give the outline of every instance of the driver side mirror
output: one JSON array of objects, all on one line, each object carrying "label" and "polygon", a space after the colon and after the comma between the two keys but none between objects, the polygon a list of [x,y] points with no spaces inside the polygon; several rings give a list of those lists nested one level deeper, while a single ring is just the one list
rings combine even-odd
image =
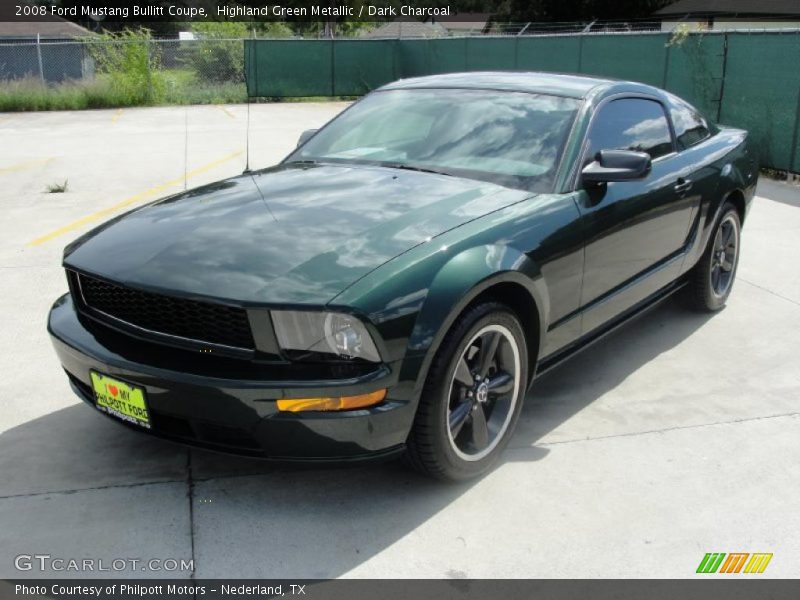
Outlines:
[{"label": "driver side mirror", "polygon": [[301,146],[317,133],[318,129],[310,129],[301,133],[297,143],[297,147]]},{"label": "driver side mirror", "polygon": [[644,152],[625,150],[602,150],[597,153],[594,161],[588,164],[582,171],[582,179],[583,183],[597,184],[609,182],[637,180],[645,178],[653,167],[650,155]]}]

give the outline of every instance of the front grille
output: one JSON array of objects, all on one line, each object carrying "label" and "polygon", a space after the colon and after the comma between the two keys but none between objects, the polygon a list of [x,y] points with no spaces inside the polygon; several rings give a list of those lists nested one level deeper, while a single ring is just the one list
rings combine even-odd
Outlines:
[{"label": "front grille", "polygon": [[178,337],[205,343],[248,349],[254,349],[254,343],[246,311],[240,308],[174,297],[136,290],[79,274],[77,278],[82,299],[86,306],[102,316],[108,316],[152,333]]}]

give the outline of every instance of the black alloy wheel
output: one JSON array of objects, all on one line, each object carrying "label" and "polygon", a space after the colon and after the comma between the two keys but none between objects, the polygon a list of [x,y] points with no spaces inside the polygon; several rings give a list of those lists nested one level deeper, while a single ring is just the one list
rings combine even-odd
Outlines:
[{"label": "black alloy wheel", "polygon": [[703,255],[690,273],[685,297],[691,309],[703,312],[714,312],[723,308],[731,292],[735,278],[740,253],[741,237],[741,223],[737,209],[727,201],[722,208],[720,216]]},{"label": "black alloy wheel", "polygon": [[448,422],[448,436],[454,452],[463,459],[469,461],[480,460],[496,447],[508,427],[518,394],[520,365],[519,350],[511,332],[501,325],[493,324],[480,329],[470,340],[457,363],[450,386]]},{"label": "black alloy wheel", "polygon": [[721,222],[718,228],[713,242],[712,259],[710,263],[710,280],[712,292],[719,297],[726,296],[732,284],[734,276],[734,269],[738,260],[739,237],[738,224],[733,213],[728,213]]},{"label": "black alloy wheel", "polygon": [[506,305],[495,302],[486,302],[470,308],[457,320],[443,340],[429,370],[413,427],[407,442],[406,460],[416,469],[442,479],[463,480],[478,476],[491,468],[510,439],[520,412],[528,381],[528,353],[525,336],[518,318]]}]

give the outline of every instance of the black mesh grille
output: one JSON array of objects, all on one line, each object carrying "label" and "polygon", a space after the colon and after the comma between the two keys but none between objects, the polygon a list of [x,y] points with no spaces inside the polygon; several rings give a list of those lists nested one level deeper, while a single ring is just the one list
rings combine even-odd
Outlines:
[{"label": "black mesh grille", "polygon": [[136,290],[113,284],[83,275],[77,275],[83,299],[88,307],[125,322],[150,331],[209,343],[248,349],[252,349],[254,344],[246,311],[242,309],[216,304],[184,299]]}]

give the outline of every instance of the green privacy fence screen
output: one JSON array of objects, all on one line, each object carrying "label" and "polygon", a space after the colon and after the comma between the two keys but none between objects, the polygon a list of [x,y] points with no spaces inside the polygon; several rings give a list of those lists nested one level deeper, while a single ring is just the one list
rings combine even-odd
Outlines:
[{"label": "green privacy fence screen", "polygon": [[800,31],[778,32],[734,32],[694,34],[673,38],[667,33],[454,38],[418,40],[246,40],[245,51],[248,94],[252,97],[358,96],[395,79],[447,72],[504,69],[553,71],[590,74],[640,81],[662,87],[690,100],[715,121],[748,129],[760,148],[762,165],[800,173]]}]

